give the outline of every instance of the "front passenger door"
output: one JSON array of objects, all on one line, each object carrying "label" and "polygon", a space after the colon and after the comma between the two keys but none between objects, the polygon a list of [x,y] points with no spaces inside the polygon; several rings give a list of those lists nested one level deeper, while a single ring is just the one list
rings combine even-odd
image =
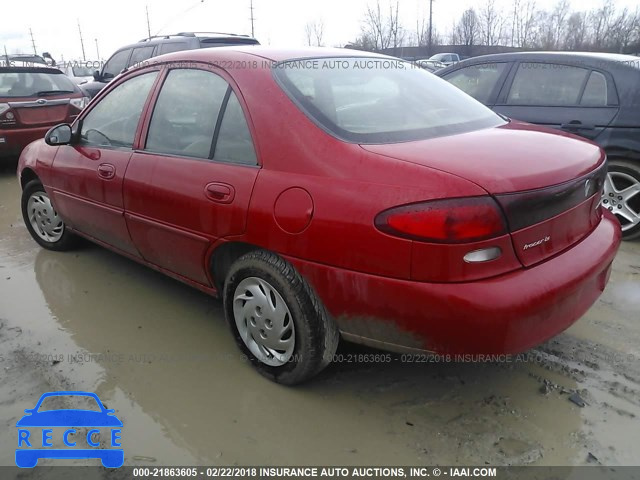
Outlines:
[{"label": "front passenger door", "polygon": [[123,179],[132,154],[132,149],[143,109],[158,75],[158,71],[147,72],[126,79],[117,85],[95,103],[91,104],[78,123],[80,130],[78,140],[71,145],[61,146],[55,157],[52,182],[54,202],[59,212],[70,227],[107,244],[130,255],[139,256],[130,238],[124,218],[123,189]]}]

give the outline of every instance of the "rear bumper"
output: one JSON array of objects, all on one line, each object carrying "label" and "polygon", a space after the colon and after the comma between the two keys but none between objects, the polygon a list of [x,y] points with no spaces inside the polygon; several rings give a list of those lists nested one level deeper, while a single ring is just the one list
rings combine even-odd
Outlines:
[{"label": "rear bumper", "polygon": [[594,231],[580,242],[561,254],[533,267],[489,279],[467,283],[447,284],[416,282],[379,277],[306,262],[295,259],[289,259],[310,282],[337,323],[345,338],[394,350],[426,350],[443,353],[519,353],[540,344],[568,328],[587,311],[604,291],[621,238],[619,223],[607,213]]},{"label": "rear bumper", "polygon": [[53,125],[35,128],[13,129],[0,129],[0,157],[19,156],[23,149],[31,142],[44,137],[47,132]]}]

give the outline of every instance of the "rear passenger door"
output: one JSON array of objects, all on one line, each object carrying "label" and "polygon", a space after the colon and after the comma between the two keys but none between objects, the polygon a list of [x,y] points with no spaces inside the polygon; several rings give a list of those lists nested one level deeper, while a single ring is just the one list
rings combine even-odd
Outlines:
[{"label": "rear passenger door", "polygon": [[125,217],[134,243],[145,260],[175,274],[204,285],[210,285],[206,264],[206,256],[212,243],[223,237],[239,235],[244,232],[250,198],[259,169],[255,148],[246,114],[239,93],[233,89],[222,72],[213,67],[169,69],[156,99],[154,108],[148,112],[138,148],[132,157],[126,174],[124,188]]},{"label": "rear passenger door", "polygon": [[521,62],[509,78],[493,110],[509,117],[527,122],[559,129],[594,140],[614,119],[619,109],[618,99],[613,80],[608,73],[574,65],[554,63],[532,62]]}]

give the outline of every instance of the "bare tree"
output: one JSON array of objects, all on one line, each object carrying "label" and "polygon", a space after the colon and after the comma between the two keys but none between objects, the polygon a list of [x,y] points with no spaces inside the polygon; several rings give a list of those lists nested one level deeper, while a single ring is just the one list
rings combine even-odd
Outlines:
[{"label": "bare tree", "polygon": [[601,8],[595,10],[589,13],[588,20],[591,28],[592,42],[595,48],[601,48],[601,46],[605,44],[606,37],[608,36],[611,26],[612,20],[615,10],[614,0],[604,0]]},{"label": "bare tree", "polygon": [[587,47],[588,35],[587,14],[584,12],[574,12],[569,18],[567,22],[567,34],[565,39],[564,48],[570,50],[576,51],[585,49]]},{"label": "bare tree", "polygon": [[511,42],[513,46],[525,48],[531,46],[534,32],[538,15],[536,0],[513,0],[512,34],[512,38]]},{"label": "bare tree", "polygon": [[389,31],[389,27],[387,19],[383,16],[380,1],[378,0],[374,6],[367,6],[367,10],[365,16],[362,36],[368,39],[368,42],[373,44],[375,50],[382,50],[388,48],[391,41]]},{"label": "bare tree", "polygon": [[484,45],[490,46],[499,44],[504,32],[505,20],[496,6],[495,0],[486,0],[486,2],[480,11],[479,17],[482,35],[482,41]]},{"label": "bare tree", "polygon": [[609,38],[610,43],[609,47],[617,52],[622,53],[630,46],[637,34],[640,23],[639,12],[637,8],[634,13],[629,12],[627,8],[624,8],[614,19],[611,26]]},{"label": "bare tree", "polygon": [[395,49],[401,46],[405,37],[405,31],[400,23],[399,18],[399,0],[396,0],[395,9],[393,5],[389,6],[390,13],[388,21],[388,26],[390,42],[390,46]]},{"label": "bare tree", "polygon": [[317,20],[309,21],[305,26],[305,34],[308,47],[309,46],[324,46],[324,21],[321,19],[315,19]]},{"label": "bare tree", "polygon": [[480,39],[481,31],[481,26],[476,12],[474,8],[468,8],[462,15],[461,19],[456,26],[454,30],[454,34],[456,38],[456,42],[452,42],[455,44],[461,44],[467,46],[472,46],[477,44]]}]

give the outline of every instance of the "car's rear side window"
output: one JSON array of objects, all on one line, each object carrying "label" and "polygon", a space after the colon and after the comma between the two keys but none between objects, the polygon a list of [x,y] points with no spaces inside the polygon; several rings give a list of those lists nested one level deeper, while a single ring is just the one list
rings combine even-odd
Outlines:
[{"label": "car's rear side window", "polygon": [[215,160],[250,165],[257,165],[256,154],[247,122],[237,97],[232,91],[224,112],[216,144],[214,158]]},{"label": "car's rear side window", "polygon": [[133,66],[148,59],[152,56],[155,46],[147,46],[143,47],[135,48],[128,64],[129,66]]},{"label": "car's rear side window", "polygon": [[342,140],[359,143],[392,143],[430,138],[503,125],[505,121],[483,105],[443,80],[410,63],[383,57],[340,57],[296,60],[280,63],[274,67],[274,74],[285,91],[303,112],[323,128]]},{"label": "car's rear side window", "polygon": [[523,106],[565,106],[578,105],[581,91],[591,70],[568,65],[545,63],[521,63],[515,76],[507,100],[507,104]]},{"label": "car's rear side window", "polygon": [[160,48],[160,54],[165,54],[180,51],[186,50],[188,48],[188,44],[185,42],[170,42],[166,43],[163,43]]},{"label": "car's rear side window", "polygon": [[581,101],[581,105],[586,106],[607,106],[608,102],[608,90],[606,77],[600,72],[593,71],[586,85]]},{"label": "car's rear side window", "polygon": [[145,150],[175,155],[191,156],[205,159],[210,157],[217,120],[228,89],[228,83],[218,75],[204,70],[190,69],[177,69],[170,71],[164,83],[154,109],[150,125]]}]

